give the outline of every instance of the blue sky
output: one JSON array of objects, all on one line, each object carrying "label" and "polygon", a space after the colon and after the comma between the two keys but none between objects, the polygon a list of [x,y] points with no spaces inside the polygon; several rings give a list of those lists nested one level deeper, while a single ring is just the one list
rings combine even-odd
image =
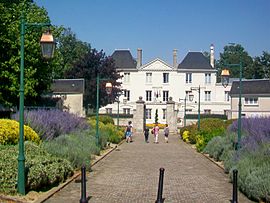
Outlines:
[{"label": "blue sky", "polygon": [[80,40],[90,43],[91,46],[99,50],[103,49],[107,55],[111,55],[115,49],[129,49],[135,59],[137,56],[137,48],[142,48],[143,52],[143,64],[158,57],[172,65],[172,53],[173,49],[178,49],[178,63],[180,63],[189,51],[209,51],[210,44],[214,43],[215,49],[215,57],[219,59],[219,53],[223,51],[223,47],[229,43],[232,42],[241,44],[252,57],[262,55],[263,50],[270,52],[270,0],[34,0],[38,5],[46,8],[53,24],[71,28]]}]

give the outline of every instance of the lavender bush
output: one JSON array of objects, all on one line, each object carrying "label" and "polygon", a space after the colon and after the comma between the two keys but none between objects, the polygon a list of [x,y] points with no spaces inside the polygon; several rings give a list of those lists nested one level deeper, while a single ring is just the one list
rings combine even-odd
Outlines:
[{"label": "lavender bush", "polygon": [[[77,130],[82,130],[89,129],[90,126],[84,119],[77,116],[73,114],[71,114],[67,112],[63,112],[59,110],[34,110],[30,111],[25,111],[24,117],[25,121],[25,124],[29,126],[36,131],[43,140],[50,140],[59,136],[59,135],[66,134],[73,132]],[[14,119],[19,120],[19,113],[14,114]]]},{"label": "lavender bush", "polygon": [[[249,149],[255,151],[258,146],[259,145],[266,142],[270,142],[270,117],[256,117],[254,118],[242,118],[242,131],[245,136],[242,136],[241,145],[241,146],[248,147]],[[236,119],[229,128],[230,131],[236,132],[238,128],[238,123]]]},{"label": "lavender bush", "polygon": [[[242,118],[242,133],[241,146],[240,150],[236,151],[231,150],[227,151],[227,153],[225,149],[219,159],[224,160],[225,169],[230,171],[231,174],[232,169],[237,168],[239,175],[239,186],[240,190],[246,194],[250,198],[254,200],[259,201],[270,202],[270,178],[269,174],[270,170],[270,117],[259,117],[255,118]],[[238,122],[234,121],[228,130],[232,137],[236,138],[237,136],[236,131],[237,133]],[[216,146],[215,142],[213,141],[214,146],[209,145],[210,149],[209,151],[214,154],[212,151],[219,150]],[[227,140],[231,137],[227,136],[225,137]],[[225,154],[227,158],[224,158]]]}]

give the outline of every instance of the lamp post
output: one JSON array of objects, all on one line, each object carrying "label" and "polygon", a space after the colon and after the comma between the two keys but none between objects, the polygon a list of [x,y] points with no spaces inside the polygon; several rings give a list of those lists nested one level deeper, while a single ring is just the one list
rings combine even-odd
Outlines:
[{"label": "lamp post", "polygon": [[[238,126],[237,137],[236,150],[238,150],[241,146],[241,130],[242,126],[241,126],[242,108],[241,98],[242,96],[242,61],[240,56],[240,63],[238,64],[225,64],[225,66],[231,67],[235,66],[239,66],[239,94],[238,111]],[[229,82],[229,78],[230,74],[228,68],[227,70],[226,68],[222,70],[221,77],[222,85],[226,88]]]},{"label": "lamp post", "polygon": [[184,127],[186,127],[186,97],[183,99],[179,99],[179,101],[184,101]]},{"label": "lamp post", "polygon": [[[191,87],[191,91],[194,91],[192,90],[197,91],[198,91],[198,128],[197,128],[199,132],[200,130],[200,96],[201,88],[199,84],[199,87]],[[190,96],[191,102],[193,100],[194,96],[192,93]]]},{"label": "lamp post", "polygon": [[[19,145],[18,166],[18,183],[17,181],[18,188],[18,192],[21,194],[25,195],[25,165],[24,144],[24,46],[25,30],[29,27],[37,27],[50,26],[50,23],[26,23],[25,20],[24,15],[23,13],[21,17],[20,34],[20,88],[19,92],[20,97],[19,108]],[[43,57],[47,58],[51,58],[53,56],[55,45],[55,41],[54,43],[53,36],[49,33],[47,33],[42,35],[40,42],[42,50],[42,53]]]},{"label": "lamp post", "polygon": [[[103,80],[109,80],[107,79],[100,79],[99,71],[98,73],[97,71],[96,83],[97,87],[96,85],[96,145],[99,146],[99,137],[100,139],[99,132],[99,89],[100,81]],[[105,88],[106,88],[106,92],[107,94],[111,94],[112,90],[112,83],[108,82],[107,81]]]},{"label": "lamp post", "polygon": [[119,105],[120,101],[118,97],[117,104],[117,127],[119,130]]}]

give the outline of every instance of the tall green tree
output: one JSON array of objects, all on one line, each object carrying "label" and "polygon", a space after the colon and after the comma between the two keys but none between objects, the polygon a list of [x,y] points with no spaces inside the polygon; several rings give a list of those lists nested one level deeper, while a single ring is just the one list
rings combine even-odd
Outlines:
[{"label": "tall green tree", "polygon": [[253,71],[254,78],[258,79],[265,78],[270,78],[270,53],[263,51],[263,52],[262,56],[256,57],[255,56],[254,62],[253,69],[254,73]]},{"label": "tall green tree", "polygon": [[[65,76],[67,78],[85,78],[85,91],[83,100],[83,104],[85,108],[91,107],[92,108],[96,108],[96,83],[97,73],[99,73],[101,81],[100,82],[100,103],[99,101],[100,106],[104,106],[114,101],[121,91],[120,88],[121,83],[117,82],[117,81],[121,76],[116,70],[114,62],[111,57],[107,57],[103,51],[98,51],[95,49],[91,49],[88,53],[84,55],[81,59],[76,62],[72,68],[66,71]],[[109,81],[113,84],[113,90],[111,95],[107,95],[105,88],[105,83]],[[109,79],[107,80],[101,80],[103,79]]]},{"label": "tall green tree", "polygon": [[53,77],[55,79],[64,78],[65,72],[71,69],[76,62],[82,58],[85,54],[91,50],[91,47],[88,43],[78,40],[75,33],[71,31],[71,28],[62,28],[61,32],[58,38],[57,39],[57,47],[56,56],[54,60],[54,64]]},{"label": "tall green tree", "polygon": [[[39,7],[31,0],[14,0],[12,1],[4,1],[0,3],[0,46],[1,44],[0,53],[0,103],[10,106],[18,105],[19,101],[19,87],[20,79],[19,81],[20,69],[20,18],[23,11],[27,23],[39,23],[50,22],[47,12],[44,8]],[[43,60],[41,54],[39,41],[44,28],[35,28],[27,27],[25,34],[25,101],[25,105],[32,105],[36,98],[40,96],[44,90],[49,89],[52,69],[48,61]]]},{"label": "tall green tree", "polygon": [[233,45],[235,44],[231,44],[224,47],[223,53],[220,53],[220,58],[217,62],[216,67],[218,71],[217,76],[218,81],[220,81],[220,77],[222,69],[227,67],[230,71],[230,77],[233,78],[239,78],[239,66],[226,66],[226,64],[239,64],[241,60],[242,61],[243,73],[243,78],[247,79],[252,77],[251,71],[253,66],[253,60],[251,56],[249,56],[248,52],[239,44]]}]

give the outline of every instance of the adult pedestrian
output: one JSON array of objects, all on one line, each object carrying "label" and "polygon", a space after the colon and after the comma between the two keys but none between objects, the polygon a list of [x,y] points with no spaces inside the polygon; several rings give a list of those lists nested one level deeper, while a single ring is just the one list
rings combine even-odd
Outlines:
[{"label": "adult pedestrian", "polygon": [[168,124],[166,124],[164,130],[164,132],[165,142],[168,143],[169,129]]},{"label": "adult pedestrian", "polygon": [[145,127],[144,130],[145,142],[148,143],[149,143],[148,138],[149,140],[149,128],[147,127]]},{"label": "adult pedestrian", "polygon": [[133,123],[130,121],[129,121],[127,126],[126,127],[125,132],[126,140],[127,144],[128,142],[132,142],[132,128],[133,128],[131,124]]},{"label": "adult pedestrian", "polygon": [[155,140],[154,143],[158,144],[158,139],[159,131],[159,127],[157,123],[156,122],[154,129],[153,127],[153,132]]}]

